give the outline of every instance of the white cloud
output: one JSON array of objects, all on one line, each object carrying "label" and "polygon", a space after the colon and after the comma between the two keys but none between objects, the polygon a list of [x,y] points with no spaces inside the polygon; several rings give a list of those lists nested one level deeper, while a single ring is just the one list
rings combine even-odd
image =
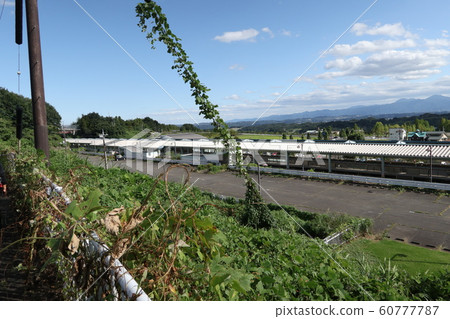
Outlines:
[{"label": "white cloud", "polygon": [[[305,94],[287,96],[278,101],[265,116],[269,116],[275,114],[287,114],[306,111],[312,111],[325,108],[332,109],[346,108],[358,105],[370,105],[387,103],[391,103],[402,98],[425,98],[437,94],[450,91],[450,76],[445,76],[435,81],[408,82],[402,81],[394,81],[390,80],[375,82],[362,82],[358,84],[334,83],[321,86],[312,91]],[[237,114],[234,118],[247,118],[259,116],[267,107],[273,103],[273,100],[266,99],[235,105],[227,105],[225,113],[228,116],[232,114]],[[241,111],[246,110],[245,115]]]},{"label": "white cloud", "polygon": [[5,6],[10,7],[14,7],[15,6],[15,2],[13,1],[5,1]]},{"label": "white cloud", "polygon": [[271,28],[265,27],[261,29],[263,30],[262,31],[268,34],[269,34],[269,35],[272,39],[274,36],[273,32],[269,29]]},{"label": "white cloud", "polygon": [[304,75],[303,76],[299,76],[291,80],[294,82],[300,82],[311,83],[315,82],[315,79],[312,77],[308,77]]},{"label": "white cloud", "polygon": [[441,36],[445,38],[448,38],[449,36],[448,31],[446,30],[442,30],[442,35]]},{"label": "white cloud", "polygon": [[228,68],[231,70],[243,70],[244,68],[244,66],[237,64],[233,64],[235,65],[232,65]]},{"label": "white cloud", "polygon": [[401,23],[390,24],[386,24],[382,25],[378,24],[374,27],[370,27],[363,23],[357,23],[352,27],[351,32],[355,33],[357,36],[368,35],[384,35],[392,37],[404,37],[409,38],[414,37],[413,34],[406,30]]},{"label": "white cloud", "polygon": [[396,41],[392,40],[386,40],[364,41],[360,41],[352,45],[346,44],[342,44],[336,45],[328,51],[328,55],[329,54],[340,56],[354,55],[367,53],[372,52],[388,50],[396,49],[401,48],[408,48],[415,47],[416,45],[415,41],[411,39],[407,39],[405,40]]},{"label": "white cloud", "polygon": [[214,39],[219,41],[228,43],[236,41],[253,40],[259,33],[258,31],[252,28],[250,29],[242,30],[240,31],[224,32],[224,34],[215,37]]},{"label": "white cloud", "polygon": [[230,100],[238,100],[241,98],[236,94],[232,94],[232,95],[225,97],[225,99]]},{"label": "white cloud", "polygon": [[426,39],[425,41],[425,45],[432,48],[441,47],[450,47],[450,39]]},{"label": "white cloud", "polygon": [[346,60],[342,59],[337,59],[333,61],[328,62],[325,66],[326,70],[327,69],[337,68],[343,71],[355,69],[359,66],[363,64],[363,61],[358,57],[352,57]]},{"label": "white cloud", "polygon": [[288,30],[283,29],[281,32],[282,35],[284,36],[288,36],[288,37],[292,36],[292,32]]},{"label": "white cloud", "polygon": [[374,54],[370,56],[364,61],[358,57],[352,57],[348,59],[338,59],[329,62],[325,65],[326,69],[338,69],[338,71],[332,72],[327,72],[318,76],[319,79],[327,79],[346,76],[369,77],[389,77],[403,80],[423,78],[440,72],[439,68],[447,65],[446,57],[450,54],[449,50],[407,51],[388,50],[383,52]]},{"label": "white cloud", "polygon": [[[323,109],[335,109],[346,108],[358,105],[369,105],[391,103],[402,98],[425,98],[437,94],[443,94],[443,92],[450,92],[450,76],[445,76],[433,81],[394,81],[390,79],[379,81],[374,81],[370,80],[358,83],[328,82],[307,93],[295,95],[286,96],[279,100],[264,116],[269,116],[275,114],[286,114]],[[274,102],[275,98],[270,99],[267,98],[258,100],[242,101],[235,104],[228,104],[220,105],[219,109],[225,120],[236,119],[255,118],[259,116]]]}]

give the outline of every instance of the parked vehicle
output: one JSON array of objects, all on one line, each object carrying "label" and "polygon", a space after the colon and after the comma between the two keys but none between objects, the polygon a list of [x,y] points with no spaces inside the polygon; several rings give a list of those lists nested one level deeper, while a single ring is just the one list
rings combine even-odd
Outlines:
[{"label": "parked vehicle", "polygon": [[122,155],[118,153],[117,153],[113,156],[115,157],[115,161],[118,161],[125,160],[125,157]]}]

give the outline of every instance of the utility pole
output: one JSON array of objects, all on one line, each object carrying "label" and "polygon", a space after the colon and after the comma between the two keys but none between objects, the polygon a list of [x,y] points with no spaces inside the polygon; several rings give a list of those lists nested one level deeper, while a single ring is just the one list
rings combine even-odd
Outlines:
[{"label": "utility pole", "polygon": [[107,134],[106,133],[105,135],[104,130],[102,130],[102,135],[101,133],[100,138],[103,138],[104,155],[105,165],[105,169],[108,169],[107,162],[107,154],[106,149],[105,136],[109,135]]},{"label": "utility pole", "polygon": [[430,153],[430,181],[432,184],[433,180],[432,164],[433,159],[432,152],[432,146],[430,145],[428,149],[428,150]]},{"label": "utility pole", "polygon": [[18,141],[18,152],[20,155],[21,148],[21,144],[23,120],[23,111],[22,107],[18,106],[16,108],[16,137]]},{"label": "utility pole", "polygon": [[35,148],[43,151],[48,160],[49,158],[49,152],[48,131],[46,110],[44,89],[43,72],[41,51],[40,34],[37,0],[25,0],[26,6],[26,15],[27,27],[28,43],[29,59],[30,75],[32,102],[34,125]]}]

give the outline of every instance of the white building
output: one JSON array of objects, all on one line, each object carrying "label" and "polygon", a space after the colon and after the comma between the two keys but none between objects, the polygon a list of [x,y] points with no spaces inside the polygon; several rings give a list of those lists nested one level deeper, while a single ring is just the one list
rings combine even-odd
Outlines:
[{"label": "white building", "polygon": [[390,128],[389,131],[389,139],[392,140],[402,140],[406,139],[407,133],[403,128]]},{"label": "white building", "polygon": [[446,132],[442,131],[437,131],[433,132],[426,132],[427,136],[428,139],[426,140],[435,142],[438,141],[447,141],[448,139],[448,135]]}]

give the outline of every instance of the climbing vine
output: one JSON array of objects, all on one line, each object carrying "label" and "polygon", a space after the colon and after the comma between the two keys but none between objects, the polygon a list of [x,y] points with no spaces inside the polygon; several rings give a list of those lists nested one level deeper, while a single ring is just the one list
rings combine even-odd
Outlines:
[{"label": "climbing vine", "polygon": [[[236,155],[236,165],[241,175],[244,176],[247,188],[246,199],[247,203],[262,203],[263,200],[259,192],[255,191],[256,189],[255,183],[248,173],[243,163],[241,149],[239,143],[232,139],[231,132],[228,126],[220,116],[217,105],[211,102],[207,93],[210,89],[201,83],[197,74],[194,70],[192,62],[182,47],[181,40],[171,30],[166,16],[162,11],[161,7],[153,1],[147,0],[136,5],[136,12],[139,19],[138,25],[146,35],[151,44],[153,49],[155,49],[154,42],[161,42],[167,47],[167,52],[173,56],[174,62],[172,69],[176,70],[183,80],[190,85],[191,94],[194,98],[195,102],[204,118],[211,121],[215,131],[219,133],[225,147],[228,151],[229,156]],[[253,207],[248,213],[255,216],[249,216],[249,220],[260,220],[264,222],[256,228],[271,226],[273,220],[267,210],[259,208],[265,205],[253,205]]]}]

